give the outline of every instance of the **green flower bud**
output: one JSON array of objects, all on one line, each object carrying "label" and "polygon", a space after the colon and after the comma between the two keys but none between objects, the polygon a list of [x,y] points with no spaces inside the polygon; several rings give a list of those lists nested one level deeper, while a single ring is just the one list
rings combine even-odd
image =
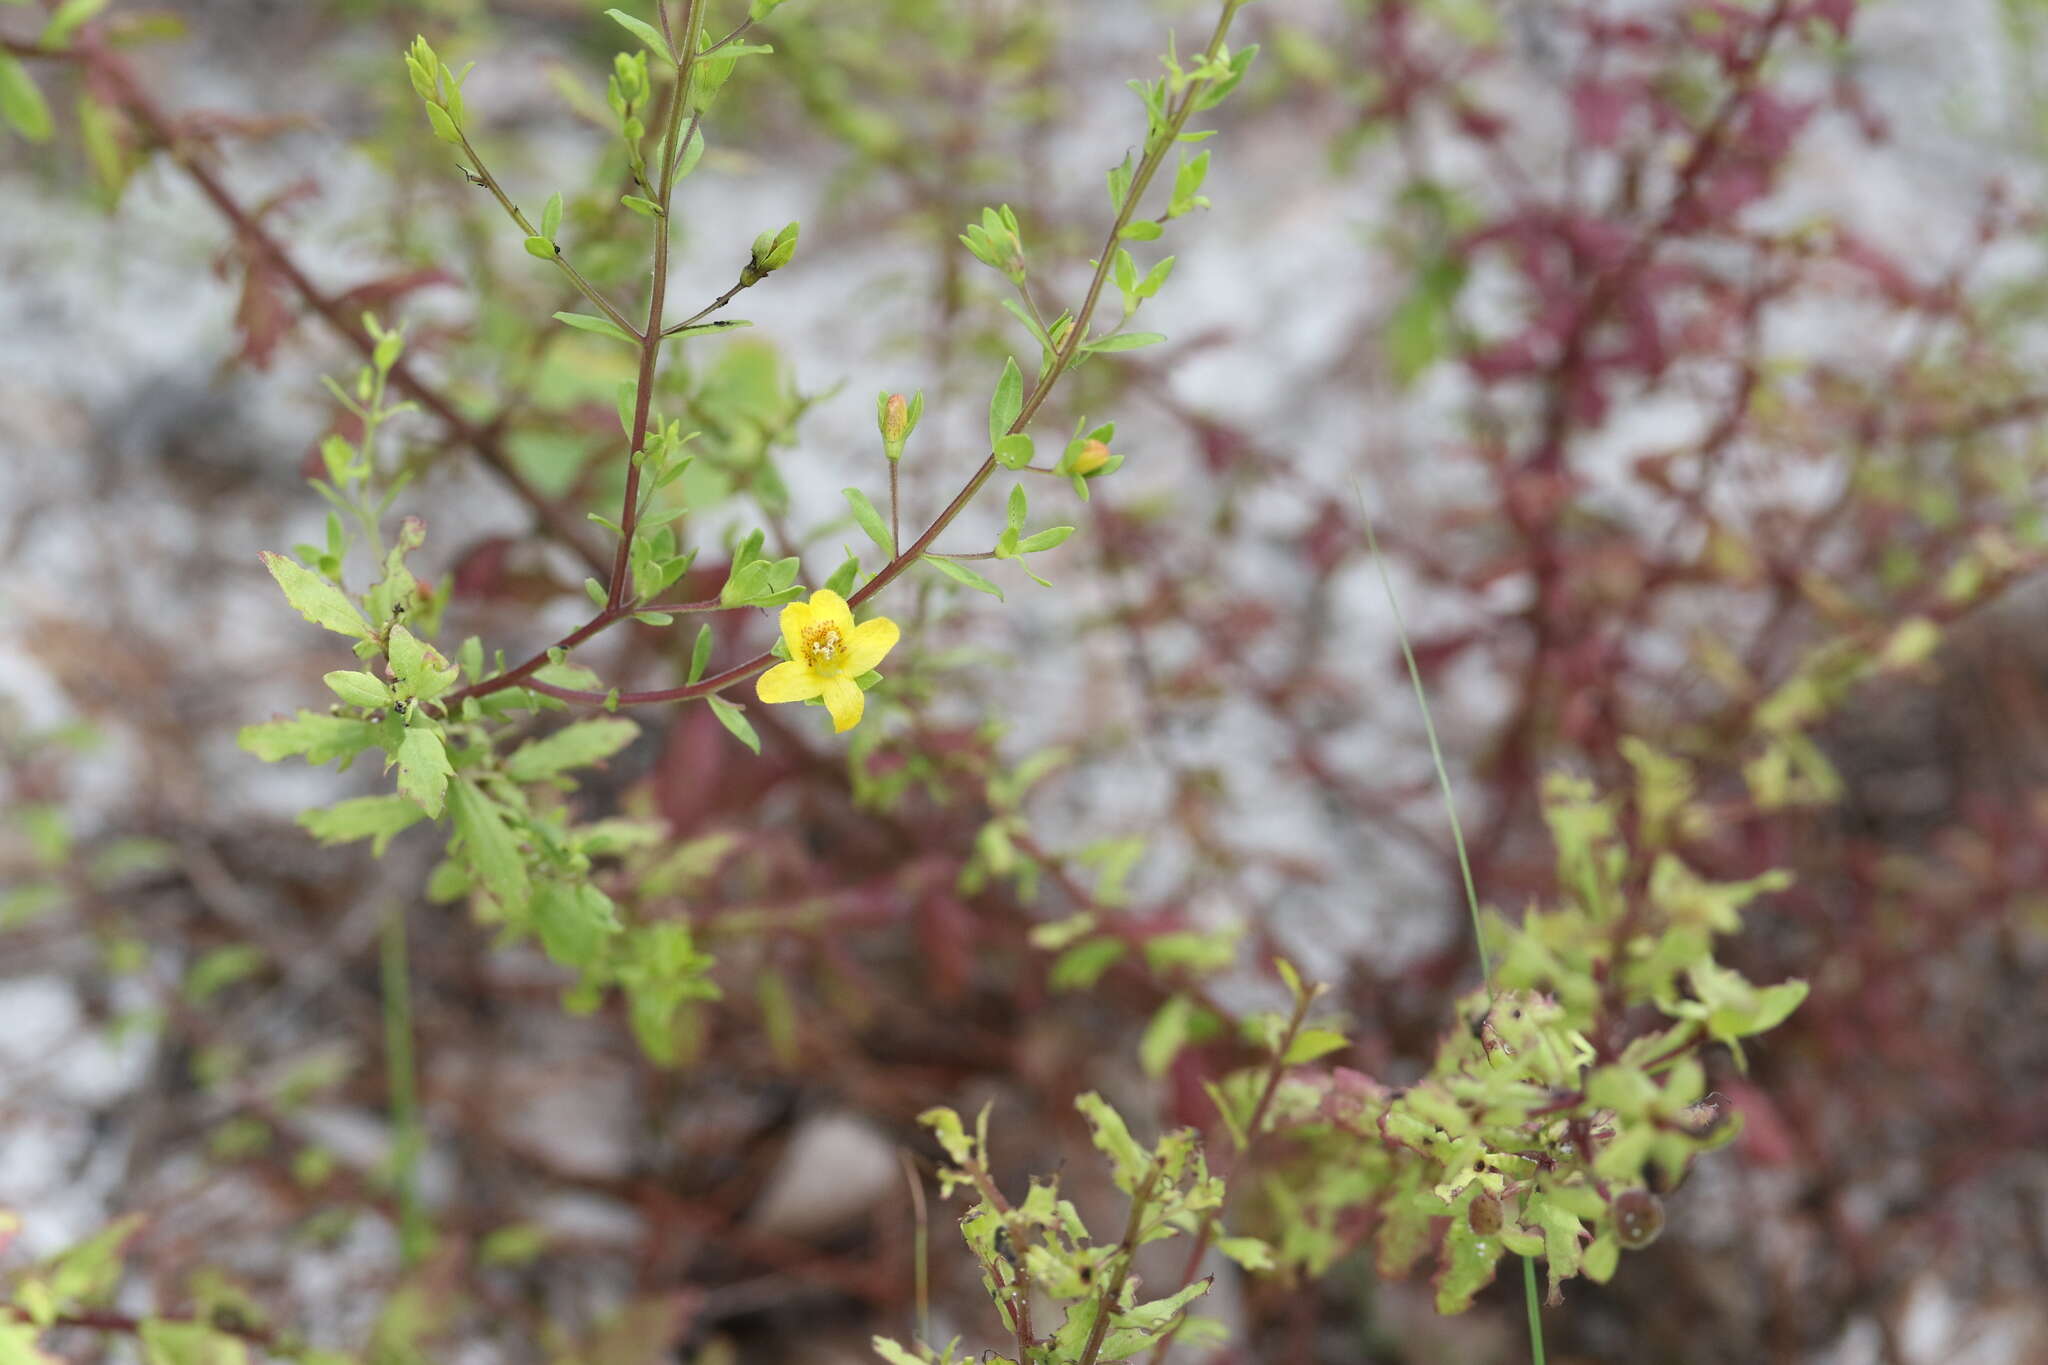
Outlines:
[{"label": "green flower bud", "polygon": [[1074,456],[1071,467],[1073,472],[1085,478],[1101,470],[1112,459],[1112,451],[1103,441],[1091,439],[1085,442],[1079,452]]},{"label": "green flower bud", "polygon": [[741,285],[750,287],[770,273],[785,266],[792,260],[796,249],[800,227],[798,223],[792,222],[778,232],[764,232],[757,237],[752,245],[749,264],[742,270]]},{"label": "green flower bud", "polygon": [[888,457],[892,460],[899,459],[909,430],[909,418],[908,401],[901,393],[887,395],[882,406],[879,423]]}]

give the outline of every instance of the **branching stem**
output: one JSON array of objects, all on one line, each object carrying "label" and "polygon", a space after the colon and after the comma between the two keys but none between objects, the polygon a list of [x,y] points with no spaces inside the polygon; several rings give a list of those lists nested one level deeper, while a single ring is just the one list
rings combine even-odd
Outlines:
[{"label": "branching stem", "polygon": [[[1206,79],[1191,82],[1169,109],[1159,132],[1149,142],[1098,254],[1097,265],[1069,332],[1038,377],[1007,434],[1026,430],[1078,355],[1114,263],[1117,247],[1141,200],[1211,82]],[[777,656],[765,651],[742,663],[692,685],[648,691],[605,693],[527,683],[531,689],[564,701],[628,706],[684,701],[717,694],[773,665]],[[904,547],[848,600],[855,609],[872,599],[929,552],[941,533],[959,517],[1000,467],[991,453],[956,495],[909,547]],[[643,443],[652,376],[652,350],[660,341],[658,310],[653,312],[643,341],[643,372],[636,404],[634,451]],[[1221,52],[1242,0],[1227,0],[1204,54],[1205,63]],[[633,525],[625,519],[607,607],[618,605]],[[450,694],[450,704],[519,683],[521,679],[504,674]],[[666,277],[666,229],[658,245],[655,294],[659,303]],[[626,502],[630,513],[637,494],[638,466],[629,469]],[[595,621],[576,634],[576,644],[605,627]],[[662,202],[665,211],[670,185],[665,171]],[[699,0],[689,0],[692,22]],[[671,128],[676,124],[677,109],[671,109]],[[678,108],[684,91],[678,86]]]}]

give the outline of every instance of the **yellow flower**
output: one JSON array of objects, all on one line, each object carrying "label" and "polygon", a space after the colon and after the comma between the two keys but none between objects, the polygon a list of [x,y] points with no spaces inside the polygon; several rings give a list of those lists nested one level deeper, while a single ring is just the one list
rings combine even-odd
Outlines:
[{"label": "yellow flower", "polygon": [[855,680],[876,667],[901,638],[897,623],[882,617],[855,626],[849,605],[835,591],[819,590],[808,603],[792,602],[783,608],[779,621],[790,659],[768,670],[757,682],[757,697],[764,703],[796,702],[821,697],[833,720],[835,732],[844,732],[859,723],[864,711],[864,694]]}]

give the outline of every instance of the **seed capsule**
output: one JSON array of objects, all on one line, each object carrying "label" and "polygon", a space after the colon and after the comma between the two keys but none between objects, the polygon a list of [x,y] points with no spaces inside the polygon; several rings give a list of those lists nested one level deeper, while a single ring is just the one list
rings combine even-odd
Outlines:
[{"label": "seed capsule", "polygon": [[1619,1194],[1612,1202],[1617,1242],[1626,1249],[1634,1250],[1646,1247],[1656,1240],[1664,1226],[1665,1216],[1662,1200],[1648,1190],[1632,1189]]}]

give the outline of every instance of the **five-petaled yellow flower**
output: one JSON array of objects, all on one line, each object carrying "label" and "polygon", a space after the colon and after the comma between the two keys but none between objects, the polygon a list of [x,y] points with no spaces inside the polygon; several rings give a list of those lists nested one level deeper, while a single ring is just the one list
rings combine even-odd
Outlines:
[{"label": "five-petaled yellow flower", "polygon": [[864,694],[855,680],[876,667],[901,638],[896,622],[879,617],[855,626],[848,603],[832,590],[819,590],[808,603],[792,602],[783,608],[779,622],[790,658],[763,673],[757,684],[757,695],[763,703],[797,702],[822,697],[837,732],[845,732],[859,722],[864,712]]}]

